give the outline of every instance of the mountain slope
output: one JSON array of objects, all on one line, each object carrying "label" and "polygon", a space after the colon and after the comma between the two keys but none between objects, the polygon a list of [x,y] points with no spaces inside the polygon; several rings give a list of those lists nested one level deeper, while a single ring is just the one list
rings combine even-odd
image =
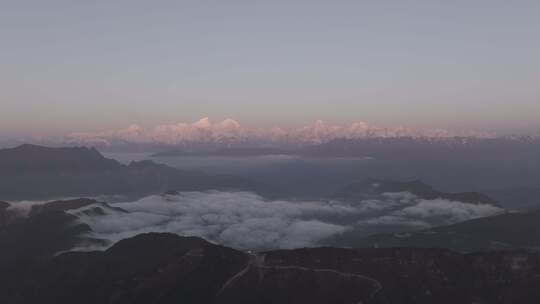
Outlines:
[{"label": "mountain slope", "polygon": [[39,204],[28,207],[28,209],[14,205],[14,208],[4,208],[4,214],[7,221],[0,224],[0,260],[9,265],[8,261],[26,261],[46,259],[58,252],[72,248],[83,240],[79,235],[91,231],[90,227],[78,221],[76,217],[65,212],[69,210],[91,205],[95,205],[97,209],[108,205],[104,203],[89,199],[72,199],[74,200],[56,201],[45,204]]},{"label": "mountain slope", "polygon": [[370,304],[397,303],[449,303],[536,303],[540,297],[540,255],[536,253],[508,252],[463,255],[446,250],[434,249],[348,249],[324,248],[272,251],[253,254],[211,244],[201,239],[153,233],[140,235],[120,242],[104,252],[65,253],[42,263],[20,268],[18,272],[0,273],[0,299],[3,303],[54,304],[73,303],[87,304],[102,303],[195,303],[199,304],[212,303],[288,304],[297,303],[365,303]]}]

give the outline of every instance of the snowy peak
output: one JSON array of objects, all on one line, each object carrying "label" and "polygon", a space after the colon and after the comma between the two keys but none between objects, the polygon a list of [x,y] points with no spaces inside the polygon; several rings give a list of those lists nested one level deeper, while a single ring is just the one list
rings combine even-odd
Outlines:
[{"label": "snowy peak", "polygon": [[379,137],[385,138],[402,137],[419,137],[436,139],[454,137],[495,137],[494,134],[475,132],[453,132],[438,129],[416,130],[403,127],[382,127],[374,126],[362,121],[345,124],[330,124],[318,119],[313,123],[305,126],[286,128],[275,126],[271,128],[245,128],[237,121],[229,118],[214,124],[209,117],[204,117],[190,124],[182,122],[158,125],[152,128],[144,128],[136,124],[132,124],[127,128],[115,131],[107,131],[92,133],[74,133],[67,136],[67,142],[83,144],[103,144],[110,145],[118,141],[141,143],[176,144],[191,144],[195,143],[218,144],[224,144],[228,145],[241,143],[245,144],[302,145],[322,144],[339,138],[352,139],[370,138]]},{"label": "snowy peak", "polygon": [[207,117],[205,117],[195,122],[191,125],[194,128],[204,129],[208,129],[212,127],[212,123],[211,123],[209,118]]}]

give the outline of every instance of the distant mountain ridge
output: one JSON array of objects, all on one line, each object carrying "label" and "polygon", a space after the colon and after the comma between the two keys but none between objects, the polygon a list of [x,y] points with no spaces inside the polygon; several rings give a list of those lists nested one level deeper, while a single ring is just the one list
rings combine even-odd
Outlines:
[{"label": "distant mountain ridge", "polygon": [[319,144],[325,143],[338,138],[345,138],[349,139],[382,137],[386,138],[399,137],[408,137],[447,138],[456,136],[469,137],[493,137],[494,135],[488,132],[454,132],[440,129],[418,130],[401,127],[383,127],[373,126],[365,122],[341,123],[330,124],[320,120],[314,122],[307,125],[295,127],[279,127],[263,128],[243,127],[237,120],[229,119],[213,123],[208,116],[192,123],[181,122],[170,124],[161,124],[148,129],[135,124],[120,130],[112,130],[99,132],[75,133],[69,135],[63,140],[67,143],[112,145],[114,142],[123,141],[137,143],[148,143],[178,145],[189,145],[194,143],[219,144],[224,146],[235,145],[256,146],[260,145],[297,146]]},{"label": "distant mountain ridge", "polygon": [[228,157],[249,157],[258,156],[281,155],[286,155],[291,154],[291,151],[273,148],[224,148],[222,149],[213,150],[207,151],[190,151],[175,149],[156,153],[151,155],[151,157],[176,157],[195,156],[199,156],[210,157],[214,156],[221,157],[219,156]]},{"label": "distant mountain ridge", "polygon": [[25,170],[39,173],[56,171],[60,172],[65,171],[88,171],[111,170],[119,169],[123,166],[115,161],[104,157],[94,148],[80,147],[58,148],[52,148],[29,144],[24,144],[14,148],[8,149],[0,149],[0,168],[3,174],[8,173],[18,173]]},{"label": "distant mountain ridge", "polygon": [[[429,161],[454,161],[464,163],[477,162],[481,163],[490,162],[516,161],[521,163],[528,162],[538,165],[539,159],[535,156],[540,154],[540,139],[535,137],[498,137],[494,138],[460,137],[414,137],[410,136],[392,137],[382,137],[364,137],[354,138],[340,137],[322,141],[318,143],[310,143],[272,144],[260,142],[216,143],[207,142],[170,144],[158,146],[154,146],[155,156],[208,156],[236,156],[240,157],[272,155],[279,154],[310,158],[368,158],[380,160]],[[113,149],[115,145],[101,148]]]},{"label": "distant mountain ridge", "polygon": [[[217,150],[229,147],[268,147],[289,149],[324,144],[340,139],[355,140],[388,139],[411,138],[418,140],[435,142],[440,141],[451,141],[455,139],[490,139],[540,142],[540,134],[532,135],[501,136],[491,132],[468,130],[470,131],[455,131],[440,129],[415,129],[404,127],[384,127],[371,125],[361,121],[349,123],[330,123],[318,120],[308,124],[294,127],[250,127],[242,126],[237,120],[229,119],[213,122],[208,116],[194,122],[182,122],[167,124],[161,124],[148,128],[135,124],[130,125],[125,128],[116,130],[106,130],[95,132],[76,132],[58,137],[46,137],[34,140],[30,139],[34,143],[46,145],[60,145],[95,146],[104,151],[140,151],[151,152],[189,148],[197,150],[211,147]],[[7,141],[6,144],[13,144],[19,141]]]},{"label": "distant mountain ridge", "polygon": [[377,196],[386,193],[407,192],[416,195],[417,197],[429,200],[438,199],[447,199],[445,200],[464,202],[474,204],[487,204],[495,206],[499,205],[495,200],[481,193],[475,192],[447,193],[435,190],[430,186],[418,180],[410,181],[401,181],[377,179],[367,179],[369,180],[352,183],[333,195],[333,197],[346,200],[357,199],[368,199],[373,196]]},{"label": "distant mountain ridge", "polygon": [[115,160],[105,158],[96,149],[83,147],[65,148],[53,148],[31,145],[23,145],[15,148],[0,150],[0,199],[8,200],[31,199],[37,199],[74,196],[114,195],[139,196],[160,193],[170,189],[190,191],[217,189],[227,189],[250,190],[264,192],[262,188],[244,179],[230,176],[214,176],[192,171],[185,171],[147,161],[132,162],[128,165],[121,164]]},{"label": "distant mountain ridge", "polygon": [[513,160],[526,161],[538,161],[536,156],[540,153],[540,138],[526,137],[508,137],[486,138],[464,137],[437,138],[421,137],[394,137],[386,138],[382,137],[350,139],[346,138],[338,138],[322,144],[309,146],[301,149],[296,153],[304,156],[317,157],[371,157],[376,159],[397,160],[421,160],[425,161],[434,160],[492,161],[509,161]]}]

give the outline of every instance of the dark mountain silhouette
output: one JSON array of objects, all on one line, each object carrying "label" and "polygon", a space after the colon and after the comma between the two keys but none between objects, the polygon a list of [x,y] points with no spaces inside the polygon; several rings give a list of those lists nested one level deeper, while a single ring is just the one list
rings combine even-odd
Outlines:
[{"label": "dark mountain silhouette", "polygon": [[437,191],[430,186],[418,180],[412,181],[402,181],[375,179],[368,179],[364,181],[352,183],[336,193],[333,197],[338,199],[349,200],[368,199],[385,193],[406,192],[412,193],[420,198],[431,200],[434,199],[447,199],[445,200],[464,202],[474,204],[482,204],[499,205],[496,201],[486,195],[476,192],[448,193]]},{"label": "dark mountain silhouette", "polygon": [[60,148],[51,148],[29,144],[25,144],[11,149],[4,149],[0,150],[0,166],[3,174],[17,174],[21,172],[29,172],[37,174],[42,173],[51,173],[56,172],[60,173],[90,171],[100,172],[105,171],[112,171],[120,169],[122,165],[114,160],[107,159],[101,155],[98,151],[93,148],[80,147]]},{"label": "dark mountain silhouette", "polygon": [[184,190],[188,191],[215,189],[237,189],[257,191],[264,195],[265,189],[244,179],[230,176],[214,176],[192,171],[184,171],[147,161],[133,162],[128,165],[124,165],[116,161],[103,157],[97,150],[90,148],[50,148],[32,145],[23,145],[15,148],[0,150],[0,198],[6,200],[33,199],[45,199],[57,197],[76,196],[112,195],[141,196],[163,192],[169,189]]},{"label": "dark mountain silhouette", "polygon": [[48,260],[22,266],[12,273],[0,272],[0,299],[2,303],[54,304],[73,303],[87,304],[102,303],[241,303],[285,303],[378,303],[452,303],[537,303],[540,298],[540,254],[524,252],[498,252],[469,254],[465,255],[442,249],[418,249],[406,248],[384,249],[349,249],[327,248],[285,250],[257,253],[247,253],[212,244],[198,238],[151,233],[124,240],[103,252],[73,252],[61,254]]},{"label": "dark mountain silhouette", "polygon": [[5,225],[7,224],[8,217],[7,208],[11,205],[7,203],[0,201],[0,228]]}]

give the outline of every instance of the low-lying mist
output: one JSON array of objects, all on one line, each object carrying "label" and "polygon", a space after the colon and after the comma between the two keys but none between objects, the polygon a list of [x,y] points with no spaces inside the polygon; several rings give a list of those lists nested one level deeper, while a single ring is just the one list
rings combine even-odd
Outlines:
[{"label": "low-lying mist", "polygon": [[[111,204],[112,208],[101,207],[104,212],[96,213],[89,212],[92,206],[68,211],[92,228],[92,232],[85,237],[106,240],[108,245],[125,238],[147,232],[171,232],[187,236],[199,236],[213,242],[241,249],[267,249],[309,247],[323,245],[325,239],[353,229],[366,236],[374,233],[426,228],[437,225],[449,224],[475,218],[493,215],[504,210],[488,204],[474,204],[437,199],[433,200],[421,199],[409,193],[385,193],[378,198],[356,202],[328,201],[287,201],[283,200],[269,201],[251,192],[212,192],[183,192],[176,195],[150,196],[133,202],[115,203]],[[101,249],[105,247],[79,247],[78,250]]]}]

